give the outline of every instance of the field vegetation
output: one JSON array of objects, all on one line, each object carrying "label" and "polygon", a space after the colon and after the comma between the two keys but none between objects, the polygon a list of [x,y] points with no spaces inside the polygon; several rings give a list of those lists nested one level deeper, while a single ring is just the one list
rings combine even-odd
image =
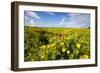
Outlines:
[{"label": "field vegetation", "polygon": [[79,59],[89,59],[90,57],[90,29],[88,28],[47,28],[37,27],[33,27],[25,26],[24,29],[24,55],[25,53],[24,58],[24,60],[27,61],[39,61],[56,60],[62,60]]}]

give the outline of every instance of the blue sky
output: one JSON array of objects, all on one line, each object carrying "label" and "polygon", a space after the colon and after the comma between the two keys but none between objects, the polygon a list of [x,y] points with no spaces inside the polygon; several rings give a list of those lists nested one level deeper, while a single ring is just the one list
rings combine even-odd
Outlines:
[{"label": "blue sky", "polygon": [[24,11],[24,20],[25,26],[29,26],[44,27],[59,27],[74,28],[86,28],[90,27],[90,14],[84,13],[74,13],[60,12],[49,12],[45,11],[47,12],[43,11]]}]

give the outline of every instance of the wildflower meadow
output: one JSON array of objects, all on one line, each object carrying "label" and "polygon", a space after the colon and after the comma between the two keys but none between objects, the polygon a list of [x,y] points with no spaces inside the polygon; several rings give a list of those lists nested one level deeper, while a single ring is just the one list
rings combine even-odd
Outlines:
[{"label": "wildflower meadow", "polygon": [[25,53],[24,57],[24,61],[40,61],[57,60],[63,60],[80,59],[89,59],[90,57],[90,29],[88,28],[51,28],[37,27],[33,27],[25,26],[24,29],[24,55]]}]

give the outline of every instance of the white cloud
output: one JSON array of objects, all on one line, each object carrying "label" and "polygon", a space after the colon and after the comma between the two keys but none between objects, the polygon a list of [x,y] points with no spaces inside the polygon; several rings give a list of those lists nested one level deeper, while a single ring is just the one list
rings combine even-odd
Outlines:
[{"label": "white cloud", "polygon": [[39,19],[40,19],[39,15],[35,12],[31,11],[27,11],[27,14],[25,15],[27,15],[34,18]]},{"label": "white cloud", "polygon": [[46,12],[47,14],[55,16],[53,15],[56,15],[52,12]]},{"label": "white cloud", "polygon": [[25,26],[37,26],[34,20],[34,17],[36,19],[40,19],[39,15],[35,12],[31,11],[26,11],[25,14]]},{"label": "white cloud", "polygon": [[33,19],[31,19],[30,22],[32,24],[34,24],[35,23]]},{"label": "white cloud", "polygon": [[62,19],[59,25],[62,26],[66,25],[65,24],[64,25],[65,21],[66,18],[62,18]]},{"label": "white cloud", "polygon": [[35,23],[33,19],[32,18],[29,22],[30,23],[25,25],[27,26],[37,26]]},{"label": "white cloud", "polygon": [[66,23],[69,24],[65,26],[70,27],[75,27],[77,28],[80,27],[78,28],[82,27],[83,28],[90,27],[90,15],[88,14],[68,14],[69,18],[68,21],[64,22]]},{"label": "white cloud", "polygon": [[70,16],[78,16],[82,14],[77,13],[71,13],[67,15]]},{"label": "white cloud", "polygon": [[31,26],[37,26],[32,18],[30,21]]},{"label": "white cloud", "polygon": [[71,14],[67,14],[67,16],[64,16],[59,23],[59,25],[57,26],[63,27],[76,28],[86,28],[90,27],[90,15],[88,14],[74,13],[69,13]]},{"label": "white cloud", "polygon": [[27,16],[25,16],[24,19],[27,20],[30,18]]}]

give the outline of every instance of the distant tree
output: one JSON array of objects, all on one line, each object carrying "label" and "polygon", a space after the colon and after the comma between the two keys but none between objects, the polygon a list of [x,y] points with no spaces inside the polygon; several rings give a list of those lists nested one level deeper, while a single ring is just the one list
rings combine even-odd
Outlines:
[{"label": "distant tree", "polygon": [[90,29],[90,27],[87,28]]}]

